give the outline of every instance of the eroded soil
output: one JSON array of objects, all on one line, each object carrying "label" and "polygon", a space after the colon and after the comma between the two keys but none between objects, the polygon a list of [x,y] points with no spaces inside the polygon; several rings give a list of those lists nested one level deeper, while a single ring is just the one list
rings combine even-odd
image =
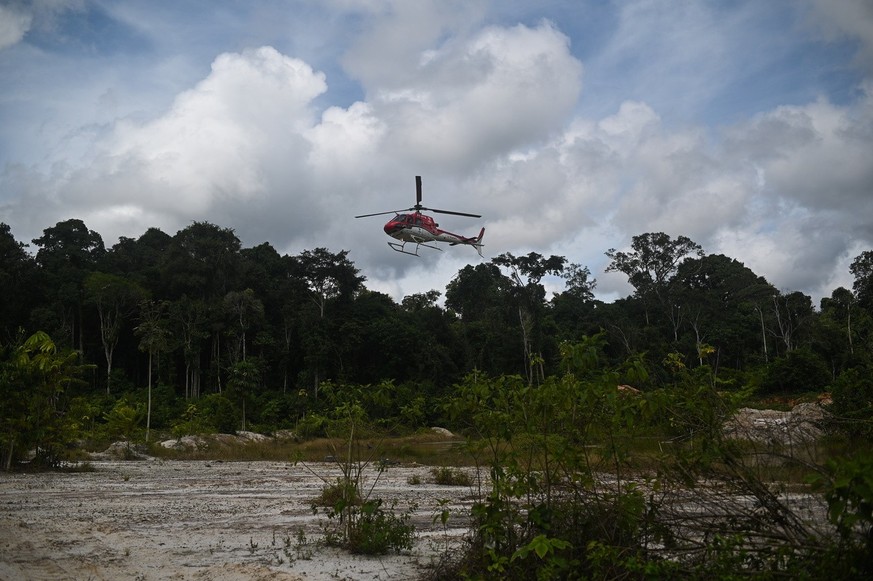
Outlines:
[{"label": "eroded soil", "polygon": [[[149,461],[97,461],[93,472],[19,474],[0,473],[0,580],[74,580],[214,580],[221,581],[314,579],[417,579],[449,551],[456,550],[467,530],[465,520],[475,492],[468,487],[433,485],[429,466],[392,466],[381,473],[374,467],[365,468],[365,488],[375,485],[369,498],[382,498],[387,505],[396,500],[398,512],[413,507],[412,520],[417,532],[413,550],[407,554],[372,557],[354,555],[321,544],[325,514],[313,514],[312,503],[328,482],[333,482],[340,473],[335,463],[297,464],[273,462]],[[447,530],[436,516],[440,510],[440,499],[451,510]]]}]

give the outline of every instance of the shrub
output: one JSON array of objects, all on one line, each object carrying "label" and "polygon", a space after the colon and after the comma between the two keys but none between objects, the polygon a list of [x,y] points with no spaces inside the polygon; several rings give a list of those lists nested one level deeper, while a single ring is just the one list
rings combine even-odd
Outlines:
[{"label": "shrub", "polygon": [[212,430],[221,433],[234,433],[239,425],[239,415],[233,402],[222,394],[213,393],[202,397],[198,400],[198,414],[204,424],[210,426]]},{"label": "shrub", "polygon": [[822,357],[811,351],[802,349],[789,352],[785,357],[778,358],[771,363],[767,370],[762,386],[762,390],[768,393],[794,393],[820,391],[831,382],[831,375]]},{"label": "shrub", "polygon": [[365,502],[361,505],[355,520],[350,528],[346,547],[353,553],[372,555],[386,554],[390,551],[399,552],[405,550],[411,550],[414,537],[414,528],[409,522],[410,518],[409,513],[398,515],[393,512],[382,509],[382,499],[378,499]]},{"label": "shrub", "polygon": [[450,467],[435,467],[431,469],[431,474],[436,484],[452,486],[472,486],[473,483],[471,477],[465,472],[459,469]]},{"label": "shrub", "polygon": [[[342,437],[345,441],[340,448],[333,446],[333,456],[342,473],[336,482],[325,487],[316,503],[330,507],[326,512],[329,521],[324,528],[326,541],[329,545],[345,547],[353,553],[378,554],[411,549],[415,527],[409,523],[410,514],[396,515],[393,506],[387,511],[382,506],[382,500],[369,498],[369,493],[373,491],[376,482],[365,485],[364,469],[372,465],[377,448],[361,446],[361,438],[372,430],[372,424],[362,406],[356,401],[350,401],[337,406],[325,421],[328,425],[327,431],[335,430],[332,435]],[[388,463],[377,463],[377,481],[387,468]]]},{"label": "shrub", "polygon": [[873,370],[865,366],[848,370],[842,373],[836,380],[831,387],[833,402],[830,410],[834,415],[837,428],[851,436],[873,438],[873,374]]}]

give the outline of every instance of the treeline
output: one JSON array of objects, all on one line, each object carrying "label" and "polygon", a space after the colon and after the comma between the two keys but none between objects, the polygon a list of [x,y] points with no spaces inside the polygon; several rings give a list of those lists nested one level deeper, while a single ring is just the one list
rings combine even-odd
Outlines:
[{"label": "treeline", "polygon": [[[413,426],[444,420],[437,405],[468,372],[521,376],[530,386],[559,371],[560,344],[604,331],[606,354],[616,362],[641,354],[650,371],[643,390],[664,385],[676,364],[699,370],[723,389],[746,387],[777,394],[837,389],[850,379],[857,407],[870,404],[855,388],[870,366],[873,301],[873,251],[863,252],[853,261],[854,289],[836,288],[817,310],[807,294],[781,291],[738,261],[723,255],[708,255],[691,239],[652,232],[633,237],[630,251],[608,250],[609,270],[625,273],[635,292],[610,304],[594,299],[595,282],[588,268],[558,256],[505,254],[461,269],[444,290],[406,296],[400,304],[384,294],[370,290],[347,252],[318,248],[284,256],[267,243],[245,249],[232,229],[197,221],[172,236],[153,227],[136,239],[123,237],[107,250],[100,235],[75,218],[48,228],[31,245],[16,241],[8,225],[0,224],[0,343],[6,372],[0,382],[0,398],[25,397],[27,388],[10,380],[13,355],[21,356],[27,338],[44,331],[58,353],[79,353],[79,381],[52,398],[55,409],[86,406],[74,411],[95,426],[105,426],[114,412],[135,410],[154,394],[154,415],[148,403],[148,427],[163,429],[198,421],[210,429],[290,428],[329,404],[328,395],[345,385],[383,394],[373,405]],[[543,280],[565,279],[564,290],[548,297]],[[22,410],[4,404],[4,423]]]}]

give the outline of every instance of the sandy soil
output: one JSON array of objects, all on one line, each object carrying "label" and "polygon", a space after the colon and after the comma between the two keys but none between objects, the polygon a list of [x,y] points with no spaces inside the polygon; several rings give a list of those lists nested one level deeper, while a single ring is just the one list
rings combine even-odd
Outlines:
[{"label": "sandy soil", "polygon": [[[94,461],[96,471],[82,473],[0,474],[0,580],[212,580],[221,581],[313,579],[417,579],[448,550],[456,549],[464,533],[473,491],[468,488],[434,485],[428,466],[394,466],[382,473],[370,498],[398,501],[399,511],[416,504],[412,521],[417,531],[414,549],[407,554],[378,557],[357,556],[319,544],[326,516],[313,514],[311,503],[325,484],[339,475],[336,465],[260,462],[170,461]],[[434,521],[439,499],[450,499],[449,531]],[[366,469],[368,485],[375,481],[378,471],[372,467]],[[422,484],[409,484],[416,475]]]}]

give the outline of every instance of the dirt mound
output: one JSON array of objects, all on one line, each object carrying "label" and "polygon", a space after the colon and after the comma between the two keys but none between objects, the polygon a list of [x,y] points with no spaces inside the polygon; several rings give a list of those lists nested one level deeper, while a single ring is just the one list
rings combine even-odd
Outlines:
[{"label": "dirt mound", "polygon": [[724,430],[726,437],[745,440],[756,442],[788,445],[814,441],[823,435],[822,424],[829,414],[820,402],[797,404],[791,411],[763,410],[748,408],[741,408],[732,419],[725,423]]},{"label": "dirt mound", "polygon": [[[167,449],[184,450],[193,450],[220,447],[230,447],[252,443],[257,443],[274,439],[273,437],[253,432],[245,431],[241,431],[234,434],[222,434],[190,435],[160,442],[160,446]],[[284,439],[294,438],[284,431],[280,437],[277,433],[277,438]]]},{"label": "dirt mound", "polygon": [[144,446],[126,441],[118,441],[113,443],[102,452],[91,453],[90,456],[92,460],[145,460],[151,458],[147,453]]}]

